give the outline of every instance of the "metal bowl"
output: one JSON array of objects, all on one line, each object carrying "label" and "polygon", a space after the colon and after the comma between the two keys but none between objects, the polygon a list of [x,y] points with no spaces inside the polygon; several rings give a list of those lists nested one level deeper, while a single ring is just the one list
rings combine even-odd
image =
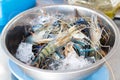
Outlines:
[{"label": "metal bowl", "polygon": [[[87,8],[78,6],[64,5],[52,5],[54,6],[49,6],[41,8],[38,7],[34,8],[31,9],[24,12],[23,12],[12,19],[5,27],[2,33],[1,42],[3,49],[10,59],[22,68],[25,72],[26,73],[32,77],[36,80],[70,80],[75,80],[82,79],[86,77],[94,72],[102,66],[105,62],[107,60],[114,54],[118,52],[120,42],[118,41],[120,40],[119,31],[117,27],[114,22],[103,14],[97,11]],[[25,32],[25,26],[26,28],[31,27],[27,25],[31,25],[30,22],[33,18],[34,19],[43,14],[42,11],[43,10],[44,10],[48,13],[52,15],[53,14],[56,12],[59,12],[64,14],[65,15],[74,15],[75,13],[75,9],[77,9],[80,15],[88,16],[88,17],[92,15],[93,14],[97,15],[104,23],[106,25],[106,29],[110,28],[109,29],[112,34],[110,37],[110,41],[109,44],[112,48],[104,58],[89,66],[81,69],[66,71],[60,71],[44,70],[29,66],[16,59],[14,56],[17,48],[18,48],[19,43],[20,43]]]}]

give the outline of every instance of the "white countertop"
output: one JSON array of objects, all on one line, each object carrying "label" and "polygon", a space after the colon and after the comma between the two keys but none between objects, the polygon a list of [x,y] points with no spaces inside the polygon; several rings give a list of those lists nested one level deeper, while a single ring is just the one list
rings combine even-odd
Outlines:
[{"label": "white countertop", "polygon": [[[2,50],[1,45],[0,46],[0,80],[11,80],[11,74],[8,67],[8,62],[7,64],[8,59],[7,54],[6,56]],[[0,38],[0,40],[1,40],[1,39]]]}]

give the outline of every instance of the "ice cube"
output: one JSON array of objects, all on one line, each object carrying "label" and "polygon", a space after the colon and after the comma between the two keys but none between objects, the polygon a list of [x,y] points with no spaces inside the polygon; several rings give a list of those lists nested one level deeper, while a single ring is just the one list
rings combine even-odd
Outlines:
[{"label": "ice cube", "polygon": [[62,65],[59,66],[58,70],[70,70],[79,69],[87,66],[93,63],[90,62],[86,59],[82,57],[79,57],[76,53],[72,52],[70,52],[66,58],[62,60]]},{"label": "ice cube", "polygon": [[16,58],[23,62],[27,64],[30,64],[34,58],[34,53],[32,51],[32,44],[22,42],[20,43],[15,56],[16,56]]}]

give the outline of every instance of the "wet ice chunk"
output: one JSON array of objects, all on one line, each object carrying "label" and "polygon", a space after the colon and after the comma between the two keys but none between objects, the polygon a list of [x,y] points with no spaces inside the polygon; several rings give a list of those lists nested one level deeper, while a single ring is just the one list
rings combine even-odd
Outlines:
[{"label": "wet ice chunk", "polygon": [[87,66],[91,64],[92,64],[92,63],[88,61],[88,60],[83,57],[79,57],[76,53],[72,52],[70,52],[66,58],[62,60],[62,65],[60,65],[58,70],[70,70],[79,69]]},{"label": "wet ice chunk", "polygon": [[55,60],[49,65],[49,69],[52,70],[58,70],[60,65],[61,65],[61,61],[57,60]]},{"label": "wet ice chunk", "polygon": [[20,42],[22,43],[20,43],[15,56],[16,56],[16,58],[23,62],[27,64],[30,64],[34,58],[34,53],[32,51],[32,44],[26,43]]},{"label": "wet ice chunk", "polygon": [[49,23],[51,19],[51,16],[40,16],[36,18],[31,21],[30,23],[33,25],[41,24],[44,25],[45,23]]}]

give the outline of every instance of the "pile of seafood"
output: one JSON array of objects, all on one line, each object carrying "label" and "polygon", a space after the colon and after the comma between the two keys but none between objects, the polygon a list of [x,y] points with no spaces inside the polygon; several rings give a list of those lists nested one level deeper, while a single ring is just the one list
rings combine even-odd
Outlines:
[{"label": "pile of seafood", "polygon": [[111,47],[107,44],[110,38],[110,31],[105,29],[105,26],[99,17],[95,15],[93,15],[89,17],[82,16],[78,16],[77,12],[76,10],[76,14],[74,17],[66,16],[65,15],[61,13],[53,15],[46,14],[42,15],[37,18],[32,20],[30,23],[32,23],[32,27],[31,27],[26,31],[28,32],[26,36],[21,42],[19,45],[19,46],[15,55],[16,58],[24,63],[41,69],[54,70],[68,70],[79,69],[87,66],[92,64],[101,59],[108,53]]}]

